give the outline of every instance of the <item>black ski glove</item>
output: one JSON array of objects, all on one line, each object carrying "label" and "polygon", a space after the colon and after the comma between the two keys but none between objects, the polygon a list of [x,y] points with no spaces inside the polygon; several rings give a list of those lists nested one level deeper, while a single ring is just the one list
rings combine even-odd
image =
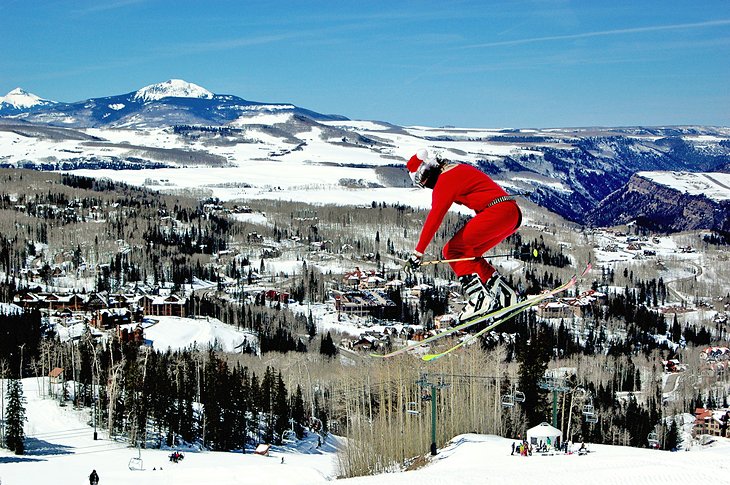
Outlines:
[{"label": "black ski glove", "polygon": [[413,253],[406,262],[404,266],[405,271],[408,273],[418,270],[422,262],[422,258],[423,254],[419,252],[415,251]]}]

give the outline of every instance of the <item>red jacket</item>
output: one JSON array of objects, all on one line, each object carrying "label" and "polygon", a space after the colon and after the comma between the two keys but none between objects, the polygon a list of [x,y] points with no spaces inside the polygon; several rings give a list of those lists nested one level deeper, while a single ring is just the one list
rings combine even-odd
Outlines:
[{"label": "red jacket", "polygon": [[436,184],[433,189],[431,209],[425,221],[416,250],[423,254],[434,236],[447,212],[453,203],[459,203],[477,212],[482,211],[492,200],[508,193],[484,173],[469,164],[459,164],[440,175]]}]

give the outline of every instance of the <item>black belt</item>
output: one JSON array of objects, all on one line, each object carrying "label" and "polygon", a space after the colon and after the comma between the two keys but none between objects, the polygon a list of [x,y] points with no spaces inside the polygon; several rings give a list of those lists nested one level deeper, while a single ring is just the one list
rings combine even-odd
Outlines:
[{"label": "black belt", "polygon": [[523,194],[516,194],[514,195],[507,195],[498,197],[493,200],[488,204],[486,205],[484,209],[490,208],[491,207],[497,204],[507,201],[514,200],[518,197],[522,195]]}]

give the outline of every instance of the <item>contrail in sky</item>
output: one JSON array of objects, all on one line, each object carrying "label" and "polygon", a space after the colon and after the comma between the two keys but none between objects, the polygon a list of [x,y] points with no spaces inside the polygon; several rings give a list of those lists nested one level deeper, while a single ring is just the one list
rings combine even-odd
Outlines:
[{"label": "contrail in sky", "polygon": [[720,19],[711,21],[692,23],[656,26],[619,29],[572,34],[529,38],[494,42],[477,44],[465,46],[462,48],[476,48],[493,47],[534,43],[548,41],[578,39],[605,36],[611,36],[638,33],[672,30],[688,29],[730,25],[730,19]]}]

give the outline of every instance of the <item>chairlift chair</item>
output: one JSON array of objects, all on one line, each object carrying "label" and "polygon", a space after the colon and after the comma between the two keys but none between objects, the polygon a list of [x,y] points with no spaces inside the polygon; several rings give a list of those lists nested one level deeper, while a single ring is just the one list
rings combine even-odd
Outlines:
[{"label": "chairlift chair", "polygon": [[650,432],[648,435],[647,440],[650,446],[651,445],[655,445],[659,443],[657,433],[655,432]]},{"label": "chairlift chair", "polygon": [[502,396],[501,401],[502,406],[506,408],[514,407],[515,403],[515,399],[513,395],[511,394],[506,394]]},{"label": "chairlift chair", "polygon": [[583,407],[582,413],[586,416],[592,416],[595,414],[595,410],[593,405],[591,404],[585,404]]},{"label": "chairlift chair", "polygon": [[407,414],[416,415],[420,414],[419,403],[417,402],[408,402],[407,406],[406,411]]},{"label": "chairlift chair", "polygon": [[287,444],[291,444],[295,443],[296,439],[296,434],[294,430],[288,429],[289,430],[285,430],[282,434],[282,441]]},{"label": "chairlift chair", "polygon": [[138,453],[136,457],[131,458],[128,463],[128,468],[133,471],[137,470],[138,471],[144,470],[143,463],[141,456],[141,448],[138,442],[137,449]]},{"label": "chairlift chair", "polygon": [[142,459],[137,457],[132,457],[134,458],[131,458],[128,464],[128,468],[133,471],[135,470],[140,471],[144,469],[143,467],[143,463]]},{"label": "chairlift chair", "polygon": [[515,391],[514,394],[514,401],[520,403],[525,402],[526,398],[524,392],[520,391]]},{"label": "chairlift chair", "polygon": [[598,416],[594,415],[596,414],[592,414],[590,415],[586,415],[584,416],[585,422],[590,424],[594,424],[598,423]]}]

